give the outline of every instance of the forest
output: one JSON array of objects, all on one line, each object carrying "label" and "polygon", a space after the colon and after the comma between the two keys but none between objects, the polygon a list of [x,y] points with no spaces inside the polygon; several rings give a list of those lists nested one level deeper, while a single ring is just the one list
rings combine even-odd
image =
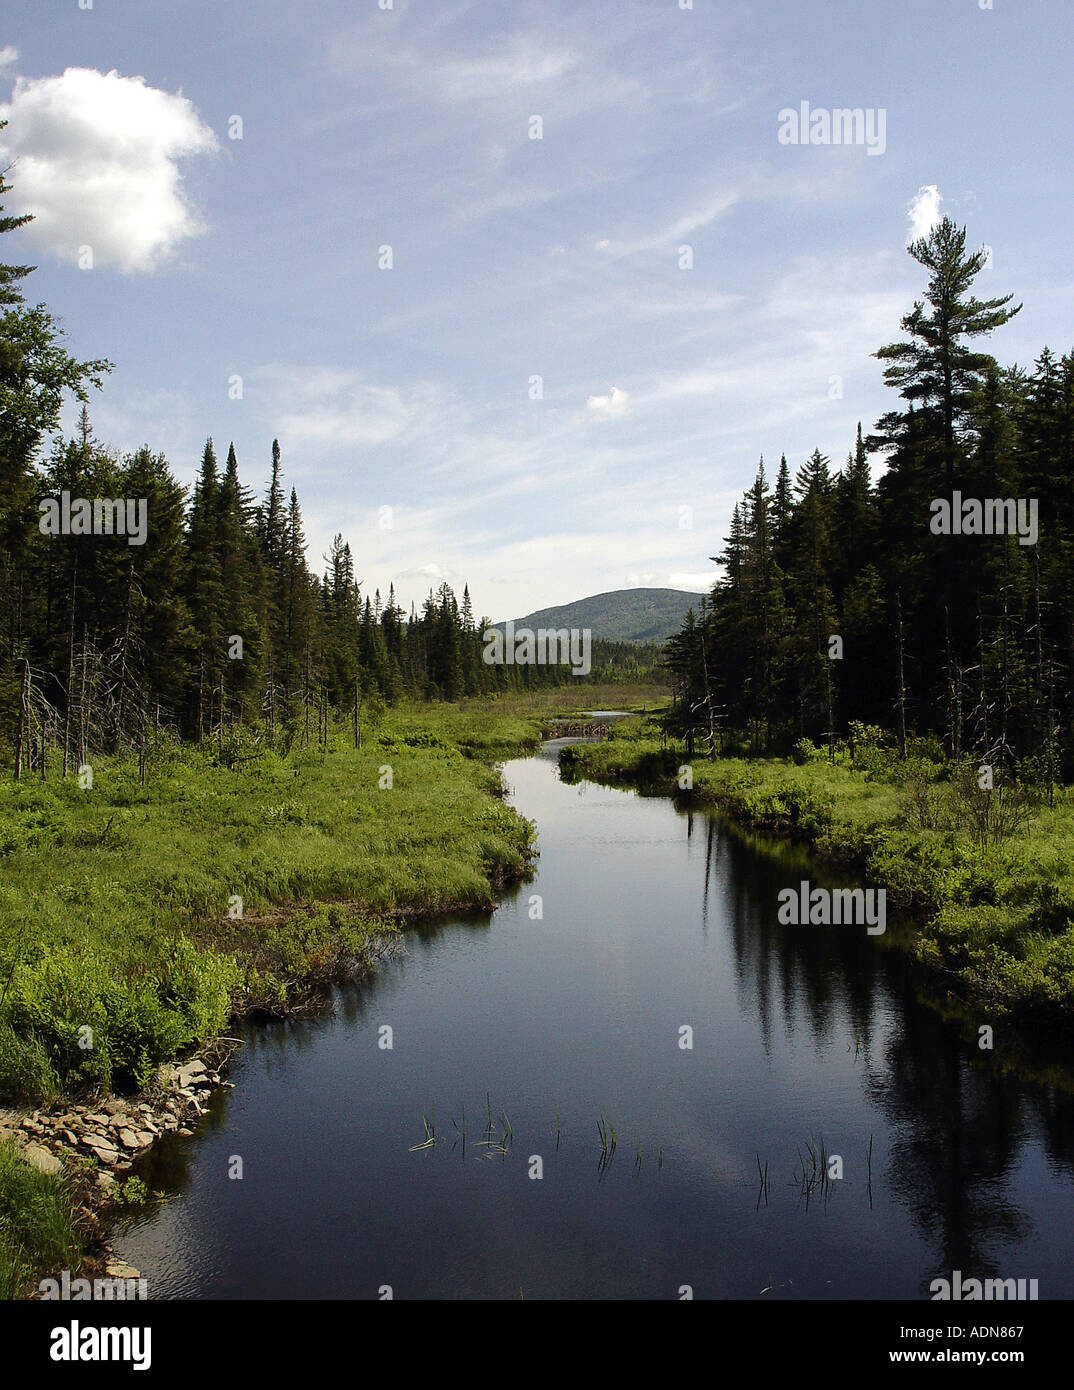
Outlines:
[{"label": "forest", "polygon": [[991,275],[987,250],[967,251],[965,231],[946,218],[907,249],[928,276],[923,295],[900,321],[905,336],[875,352],[900,402],[864,435],[861,426],[844,465],[837,469],[818,447],[793,475],[785,455],[772,476],[762,459],[752,484],[735,507],[712,592],[667,646],[676,685],[679,725],[695,729],[713,753],[787,754],[802,740],[831,747],[863,727],[889,737],[904,757],[915,740],[929,742],[952,760],[972,755],[1069,781],[1074,770],[1074,355],[1043,348],[1030,368],[1000,365],[984,348],[985,339],[1019,312],[1011,294],[980,300],[972,289],[981,272]]},{"label": "forest", "polygon": [[[235,731],[255,725],[269,742],[306,747],[325,735],[331,711],[350,715],[357,731],[363,710],[402,699],[447,700],[572,682],[570,666],[485,664],[481,637],[489,619],[475,619],[467,586],[459,599],[446,582],[407,614],[396,601],[394,589],[363,591],[351,545],[337,533],[320,574],[310,565],[298,492],[285,486],[279,442],[273,440],[267,487],[259,500],[241,480],[233,445],[220,466],[212,439],[206,442],[196,483],[188,496],[163,455],[147,446],[125,456],[95,440],[86,401],[112,365],[105,360],[78,362],[65,350],[62,327],[44,305],[28,306],[21,284],[33,267],[0,263],[0,601],[5,615],[0,640],[0,753],[19,775],[46,774],[52,755],[65,776],[93,755],[140,750],[163,738],[234,740]],[[653,656],[630,644],[595,641],[591,679],[632,682],[652,670]],[[79,501],[122,500],[145,531],[138,538],[121,532],[105,507],[105,526],[57,525],[61,498],[65,523]],[[66,392],[83,402],[75,438],[55,434]],[[0,216],[0,233],[15,229],[29,218]]]}]

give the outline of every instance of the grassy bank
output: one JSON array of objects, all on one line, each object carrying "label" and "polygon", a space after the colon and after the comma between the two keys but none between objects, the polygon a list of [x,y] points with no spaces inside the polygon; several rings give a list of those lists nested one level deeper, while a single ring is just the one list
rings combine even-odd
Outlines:
[{"label": "grassy bank", "polygon": [[524,872],[533,831],[499,800],[495,768],[474,753],[523,745],[539,734],[539,721],[515,716],[467,723],[448,711],[392,715],[364,733],[362,750],[355,750],[344,725],[329,733],[328,748],[281,754],[246,739],[221,762],[216,748],[158,750],[143,787],[135,764],[117,759],[93,765],[93,788],[80,788],[76,779],[0,784],[0,847],[4,868],[0,899],[0,1089],[7,1099],[40,1100],[86,1084],[108,1087],[145,1084],[154,1067],[222,1030],[232,1015],[259,1009],[282,1011],[299,996],[367,961],[401,916],[491,906],[497,885]]},{"label": "grassy bank", "polygon": [[523,875],[534,851],[534,828],[503,803],[495,760],[535,746],[549,717],[607,703],[650,704],[658,691],[617,687],[570,687],[500,700],[379,711],[364,721],[360,750],[347,719],[329,730],[326,747],[300,748],[246,732],[194,749],[159,741],[152,749],[143,786],[136,763],[121,758],[93,763],[91,787],[72,777],[0,782],[0,1103],[43,1101],[81,1088],[142,1086],[156,1067],[220,1032],[234,1015],[284,1011],[330,982],[366,967],[380,944],[405,919],[457,909],[490,909],[502,885]]},{"label": "grassy bank", "polygon": [[679,788],[680,770],[688,761],[681,747],[666,747],[660,735],[633,721],[602,744],[567,748],[563,761],[567,771],[599,781],[641,785],[713,806],[738,824],[801,839],[821,860],[851,871],[865,885],[887,889],[889,905],[911,912],[920,924],[913,948],[918,959],[945,976],[956,995],[988,1010],[986,1019],[1007,1016],[1074,1030],[1074,788],[1056,788],[1053,804],[1023,788],[998,786],[992,794],[978,787],[976,769],[954,768],[919,753],[907,763],[874,746],[859,745],[853,757],[844,749],[834,765],[815,749],[802,751],[802,761],[691,758],[692,791]]},{"label": "grassy bank", "polygon": [[73,1275],[81,1266],[85,1234],[80,1228],[73,1178],[44,1175],[25,1163],[12,1145],[0,1143],[0,1299],[24,1298],[36,1284],[43,1268],[70,1269]]}]

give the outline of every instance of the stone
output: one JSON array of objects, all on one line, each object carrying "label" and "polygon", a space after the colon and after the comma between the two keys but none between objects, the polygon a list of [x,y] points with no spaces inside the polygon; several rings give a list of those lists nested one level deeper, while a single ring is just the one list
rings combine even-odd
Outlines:
[{"label": "stone", "polygon": [[143,1131],[136,1134],[137,1143],[140,1148],[145,1148],[151,1146],[154,1141],[154,1134],[147,1131]]},{"label": "stone", "polygon": [[113,1173],[103,1171],[97,1174],[96,1180],[97,1186],[106,1189],[114,1185],[116,1180]]},{"label": "stone", "polygon": [[119,1140],[123,1147],[127,1149],[137,1150],[140,1146],[138,1138],[134,1132],[128,1128],[123,1128],[119,1134]]},{"label": "stone", "polygon": [[30,1143],[22,1151],[22,1157],[27,1163],[41,1173],[51,1176],[59,1176],[63,1171],[62,1162],[54,1155],[40,1145]]},{"label": "stone", "polygon": [[207,1070],[205,1063],[198,1061],[194,1061],[179,1068],[177,1075],[178,1084],[180,1088],[188,1087],[197,1078],[203,1075]]},{"label": "stone", "polygon": [[124,1101],[117,1099],[113,1099],[108,1102],[102,1107],[105,1112],[112,1116],[119,1116],[125,1114],[128,1108]]},{"label": "stone", "polygon": [[118,1158],[118,1152],[114,1145],[108,1144],[106,1148],[104,1143],[98,1139],[83,1141],[83,1146],[103,1164],[114,1165]]}]

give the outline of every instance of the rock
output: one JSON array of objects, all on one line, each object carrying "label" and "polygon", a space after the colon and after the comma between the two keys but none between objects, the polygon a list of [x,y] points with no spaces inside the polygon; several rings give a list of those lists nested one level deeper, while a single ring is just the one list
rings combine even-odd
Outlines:
[{"label": "rock", "polygon": [[152,1145],[154,1141],[155,1135],[147,1131],[138,1132],[136,1137],[139,1148],[146,1148]]},{"label": "rock", "polygon": [[195,1132],[191,1129],[185,1126],[178,1129],[178,1134],[184,1136],[192,1136]]},{"label": "rock", "polygon": [[207,1072],[207,1068],[203,1062],[195,1060],[179,1068],[177,1075],[178,1084],[180,1088],[189,1086],[194,1080]]},{"label": "rock", "polygon": [[111,1187],[116,1181],[114,1174],[102,1171],[97,1176],[96,1181],[98,1187],[105,1188]]},{"label": "rock", "polygon": [[21,1129],[30,1133],[37,1134],[42,1133],[42,1126],[27,1116],[21,1123]]},{"label": "rock", "polygon": [[30,1143],[22,1151],[22,1156],[24,1160],[38,1171],[50,1176],[59,1176],[63,1171],[62,1162],[54,1155],[40,1145]]},{"label": "rock", "polygon": [[110,1277],[120,1279],[137,1279],[141,1277],[139,1271],[116,1256],[110,1255],[105,1260],[105,1273]]},{"label": "rock", "polygon": [[135,1133],[130,1128],[123,1128],[119,1134],[119,1140],[123,1147],[129,1150],[136,1150],[141,1146]]},{"label": "rock", "polygon": [[114,1145],[109,1144],[105,1147],[105,1142],[99,1139],[83,1140],[83,1147],[101,1163],[112,1166],[117,1162],[118,1153]]},{"label": "rock", "polygon": [[65,1142],[72,1147],[77,1147],[79,1140],[75,1133],[69,1129],[62,1129],[61,1136]]},{"label": "rock", "polygon": [[109,1123],[111,1118],[108,1114],[102,1113],[94,1113],[86,1116],[85,1121],[87,1125],[106,1127]]},{"label": "rock", "polygon": [[102,1108],[108,1115],[115,1116],[120,1116],[126,1113],[128,1108],[126,1102],[118,1099],[113,1099],[106,1103]]}]

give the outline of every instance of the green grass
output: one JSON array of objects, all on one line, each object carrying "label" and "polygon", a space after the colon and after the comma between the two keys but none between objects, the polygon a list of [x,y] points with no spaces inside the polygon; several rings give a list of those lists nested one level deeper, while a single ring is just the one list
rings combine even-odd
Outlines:
[{"label": "green grass", "polygon": [[27,1165],[10,1144],[0,1142],[0,1299],[24,1298],[35,1288],[41,1270],[67,1268],[74,1273],[81,1266],[83,1242],[76,1225],[75,1215],[76,1205],[68,1179],[43,1175]]},{"label": "green grass", "polygon": [[[717,809],[738,825],[798,839],[823,861],[855,873],[868,885],[887,889],[889,906],[907,911],[918,924],[911,947],[919,960],[946,977],[956,997],[988,1007],[991,1017],[1008,1016],[1074,1028],[1074,788],[1057,788],[1054,805],[1035,804],[1024,828],[980,842],[974,835],[964,796],[960,802],[951,769],[916,758],[909,768],[871,749],[860,750],[857,767],[844,750],[835,764],[807,753],[805,761],[686,758],[681,746],[667,746],[661,735],[640,721],[625,721],[605,743],[568,747],[562,758],[567,774],[613,783],[644,784],[663,793],[679,793],[680,768],[691,763],[693,786],[686,794]],[[944,812],[923,827],[910,788],[914,777]]]}]

